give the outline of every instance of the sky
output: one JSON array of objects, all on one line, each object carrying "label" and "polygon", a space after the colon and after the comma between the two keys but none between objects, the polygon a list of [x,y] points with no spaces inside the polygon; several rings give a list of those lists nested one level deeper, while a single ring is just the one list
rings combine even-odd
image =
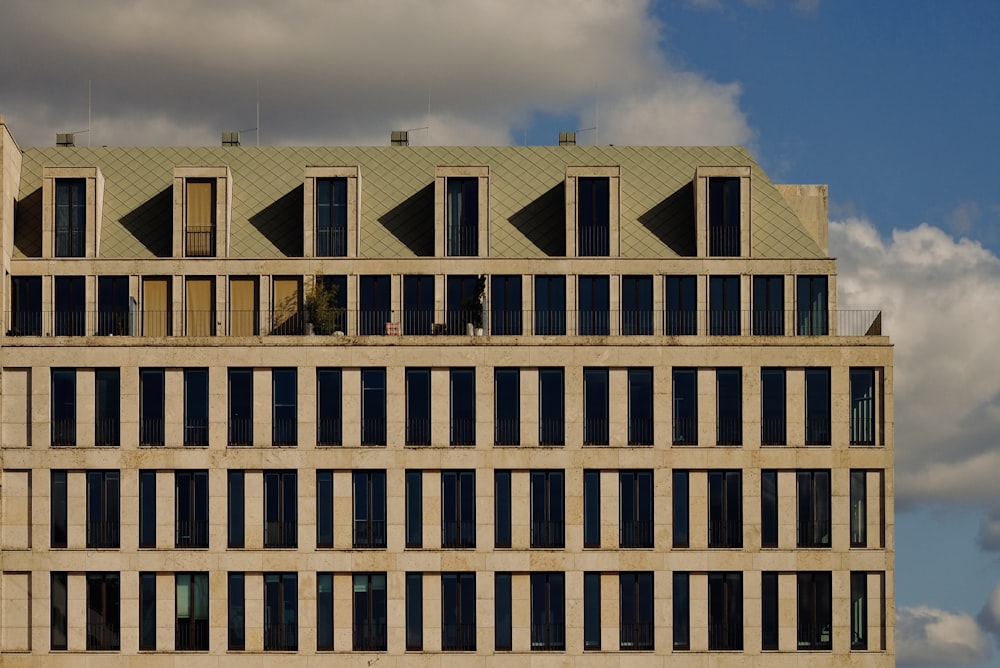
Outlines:
[{"label": "sky", "polygon": [[774,182],[830,184],[830,253],[839,259],[839,307],[880,310],[895,347],[897,647],[901,666],[986,666],[1000,663],[1000,360],[993,343],[1000,324],[1000,204],[994,151],[1000,150],[1000,3],[993,0],[601,0],[284,0],[280,5],[269,0],[5,0],[0,25],[0,112],[21,147],[52,145],[56,132],[77,132],[77,145],[218,145],[222,131],[241,130],[244,144],[387,144],[391,129],[411,129],[411,144],[555,144],[560,130],[578,130],[579,144],[745,144]]}]

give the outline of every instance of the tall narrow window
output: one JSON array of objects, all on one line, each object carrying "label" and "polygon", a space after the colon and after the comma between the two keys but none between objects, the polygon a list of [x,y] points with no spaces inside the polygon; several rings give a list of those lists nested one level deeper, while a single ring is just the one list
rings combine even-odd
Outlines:
[{"label": "tall narrow window", "polygon": [[428,335],[433,333],[432,325],[434,321],[435,305],[434,275],[405,275],[403,279],[403,334],[410,335]]},{"label": "tall narrow window", "polygon": [[475,470],[464,470],[462,471],[441,471],[441,525],[442,529],[441,544],[443,548],[474,548],[476,544]]},{"label": "tall narrow window", "polygon": [[653,445],[653,389],[652,368],[634,368],[628,370],[628,445]]},{"label": "tall narrow window", "polygon": [[362,394],[361,427],[361,445],[386,446],[386,373],[385,368],[366,368],[361,370],[361,390]]},{"label": "tall narrow window", "polygon": [[406,504],[405,508],[406,518],[406,536],[405,543],[407,548],[417,548],[422,547],[423,527],[422,486],[422,471],[410,469],[405,472],[405,482]]},{"label": "tall narrow window", "polygon": [[851,599],[851,650],[868,650],[868,644],[867,576],[867,572],[855,572],[850,573]]},{"label": "tall narrow window", "polygon": [[584,650],[601,650],[601,572],[584,572]]},{"label": "tall narrow window", "polygon": [[485,277],[478,277],[474,275],[456,275],[447,277],[446,286],[447,328],[450,335],[464,335],[468,333],[470,325],[473,330],[483,326],[483,300],[485,288]]},{"label": "tall narrow window", "polygon": [[175,578],[175,609],[176,613],[175,624],[175,651],[207,651],[209,647],[209,600],[208,573],[176,573]]},{"label": "tall narrow window", "polygon": [[40,276],[11,276],[11,322],[9,335],[16,336],[39,336],[42,332],[42,307],[41,290],[42,282]]},{"label": "tall narrow window", "polygon": [[649,470],[621,471],[619,475],[620,499],[620,548],[653,548],[653,538],[653,472]]},{"label": "tall narrow window", "polygon": [[654,631],[655,625],[653,609],[653,572],[624,572],[619,575],[620,583],[620,650],[654,650]]},{"label": "tall narrow window", "polygon": [[578,334],[583,335],[606,335],[610,333],[609,309],[610,305],[609,276],[578,276],[579,318]]},{"label": "tall narrow window", "polygon": [[387,608],[386,577],[385,573],[366,573],[353,575],[353,651],[385,651],[387,644]]},{"label": "tall narrow window", "polygon": [[348,211],[347,198],[348,180],[345,176],[335,178],[316,178],[316,257],[345,257],[347,253],[347,223]]},{"label": "tall narrow window", "polygon": [[563,445],[565,441],[564,430],[564,368],[539,368],[539,445]]},{"label": "tall narrow window", "polygon": [[531,548],[564,548],[565,510],[564,473],[560,470],[536,471],[530,473],[531,531]]},{"label": "tall narrow window", "polygon": [[531,647],[532,651],[565,651],[565,581],[563,572],[532,572],[530,576],[530,601]]},{"label": "tall narrow window", "polygon": [[828,335],[828,276],[797,276],[797,335]]},{"label": "tall narrow window", "polygon": [[832,646],[832,580],[830,572],[797,572],[797,646],[799,650],[830,650]]},{"label": "tall narrow window", "polygon": [[68,599],[67,572],[54,572],[50,576],[50,649],[55,651],[68,649]]},{"label": "tall narrow window", "polygon": [[597,256],[608,257],[610,248],[610,179],[606,177],[577,177],[577,210],[578,256]]},{"label": "tall narrow window", "polygon": [[831,445],[830,368],[806,368],[805,373],[805,418],[806,424],[805,445]]},{"label": "tall narrow window", "polygon": [[229,572],[228,577],[227,595],[228,607],[227,623],[228,631],[228,650],[233,651],[241,651],[245,649],[245,575],[241,572]]},{"label": "tall narrow window", "polygon": [[743,650],[743,592],[741,572],[708,573],[709,597],[709,650]]},{"label": "tall narrow window", "polygon": [[333,500],[333,471],[328,469],[322,469],[316,471],[316,501],[317,505],[316,518],[316,544],[318,548],[330,548],[334,547],[333,532],[333,519],[334,515]]},{"label": "tall narrow window", "polygon": [[689,471],[673,470],[673,548],[685,548],[690,546],[689,495]]},{"label": "tall narrow window", "polygon": [[97,284],[98,288],[98,311],[97,334],[121,336],[133,334],[133,317],[130,307],[129,276],[99,276]]},{"label": "tall narrow window", "polygon": [[189,368],[184,370],[184,446],[208,446],[209,418],[208,379],[208,369],[202,368]]},{"label": "tall narrow window", "polygon": [[713,548],[741,548],[743,543],[742,508],[742,480],[741,471],[708,471],[709,495],[709,534],[708,547]]},{"label": "tall narrow window", "polygon": [[118,446],[120,442],[120,370],[116,368],[99,368],[94,370],[95,378],[95,446]]},{"label": "tall narrow window", "polygon": [[476,578],[474,572],[466,573],[441,573],[442,651],[476,651]]},{"label": "tall narrow window", "polygon": [[253,406],[254,400],[253,369],[247,368],[229,368],[228,373],[229,407],[228,426],[228,446],[253,446]]},{"label": "tall narrow window", "polygon": [[609,445],[609,403],[608,368],[584,368],[583,373],[584,415],[584,445]]},{"label": "tall narrow window", "polygon": [[867,472],[863,470],[851,470],[850,475],[850,541],[851,547],[867,547]]},{"label": "tall narrow window", "polygon": [[761,616],[762,650],[779,650],[779,612],[778,589],[778,572],[762,572],[761,599]]},{"label": "tall narrow window", "polygon": [[850,445],[875,445],[875,405],[874,401],[875,379],[874,368],[850,368]]},{"label": "tall narrow window", "polygon": [[601,527],[600,508],[601,504],[600,483],[600,470],[584,470],[583,491],[583,504],[584,516],[583,520],[584,542],[584,548],[597,548],[601,546]]},{"label": "tall narrow window", "polygon": [[215,290],[214,279],[210,277],[194,277],[185,279],[186,297],[186,336],[215,336]]},{"label": "tall narrow window", "polygon": [[495,651],[512,651],[512,577],[510,572],[496,572],[494,580],[495,630],[494,647]]},{"label": "tall narrow window", "polygon": [[452,368],[450,372],[450,445],[475,445],[476,439],[476,397],[475,368]]},{"label": "tall narrow window", "polygon": [[156,548],[156,506],[157,502],[156,475],[156,470],[141,470],[139,476],[139,548]]},{"label": "tall narrow window", "polygon": [[227,544],[228,548],[242,548],[245,544],[245,475],[244,470],[228,470],[227,475]]},{"label": "tall narrow window", "polygon": [[626,335],[653,335],[653,321],[652,276],[622,276],[621,315],[621,334]]},{"label": "tall narrow window", "polygon": [[86,313],[85,308],[86,298],[84,276],[55,276],[54,281],[55,292],[54,335],[59,336],[81,336],[85,334],[86,324]]},{"label": "tall narrow window", "polygon": [[156,617],[156,573],[150,572],[139,572],[139,651],[152,651],[156,649],[156,634],[157,630]]},{"label": "tall narrow window", "polygon": [[297,573],[264,573],[264,651],[298,651],[298,626]]},{"label": "tall narrow window", "polygon": [[406,408],[406,445],[431,445],[431,379],[430,368],[407,368],[405,372]]},{"label": "tall narrow window", "polygon": [[328,572],[317,573],[317,651],[330,651],[334,649],[334,615],[333,574]]},{"label": "tall narrow window", "polygon": [[511,470],[496,470],[494,475],[495,509],[495,548],[511,548],[512,520]]},{"label": "tall narrow window", "polygon": [[534,307],[535,309],[534,334],[539,335],[566,335],[566,281],[565,276],[551,275],[536,275],[535,280]]},{"label": "tall narrow window", "polygon": [[143,336],[152,337],[162,337],[172,335],[172,321],[170,279],[162,277],[143,277],[142,282],[142,288]]},{"label": "tall narrow window", "polygon": [[520,372],[518,368],[494,368],[494,397],[495,401],[494,412],[494,445],[520,445]]},{"label": "tall narrow window", "polygon": [[297,548],[297,471],[264,471],[264,547],[269,548]]},{"label": "tall narrow window", "polygon": [[716,370],[717,382],[717,445],[742,445],[742,368],[721,368]]},{"label": "tall narrow window", "polygon": [[142,368],[139,372],[140,415],[139,430],[139,445],[144,446],[164,446],[165,389],[164,378],[164,369]]},{"label": "tall narrow window", "polygon": [[215,257],[216,195],[216,179],[186,179],[185,200],[185,257]]},{"label": "tall narrow window", "polygon": [[359,276],[360,308],[358,315],[358,333],[362,335],[385,335],[385,324],[392,321],[391,290],[390,276],[386,275]]},{"label": "tall narrow window", "polygon": [[479,214],[478,191],[478,177],[447,177],[446,182],[447,196],[446,215],[448,256],[478,256],[478,228]]},{"label": "tall narrow window", "polygon": [[87,548],[118,548],[120,543],[120,472],[116,470],[107,471],[88,471],[86,476],[87,496]]},{"label": "tall narrow window", "polygon": [[340,369],[328,368],[317,368],[317,446],[336,446],[342,444],[342,373]]},{"label": "tall narrow window", "polygon": [[674,368],[672,372],[673,398],[673,445],[696,445],[698,441],[698,430],[697,417],[698,413],[697,398],[697,369],[687,368]]},{"label": "tall narrow window", "polygon": [[239,278],[234,276],[230,281],[229,307],[230,311],[230,335],[235,337],[256,336],[260,334],[259,304],[259,296],[258,279],[254,277]]},{"label": "tall narrow window", "polygon": [[354,513],[353,544],[354,548],[386,548],[386,471],[354,471],[353,476]]},{"label": "tall narrow window", "polygon": [[672,612],[673,624],[673,650],[690,650],[690,574],[686,572],[675,572],[673,574],[673,608]]},{"label": "tall narrow window", "polygon": [[209,544],[209,504],[208,471],[175,471],[175,548],[207,548]]},{"label": "tall narrow window", "polygon": [[307,296],[305,315],[307,324],[311,325],[314,334],[323,335],[342,334],[346,332],[347,328],[346,316],[347,312],[347,276],[342,275],[315,275],[312,290]]},{"label": "tall narrow window", "polygon": [[518,275],[493,275],[491,279],[490,303],[491,307],[491,328],[490,333],[494,335],[522,335],[522,277]]},{"label": "tall narrow window", "polygon": [[786,373],[784,368],[761,368],[761,445],[783,445],[787,444],[786,437]]},{"label": "tall narrow window", "polygon": [[67,548],[68,516],[68,500],[67,471],[52,469],[50,475],[50,529],[50,548]]},{"label": "tall narrow window", "polygon": [[273,306],[272,325],[272,333],[278,335],[298,335],[303,333],[302,284],[302,277],[274,277],[272,284],[272,302]]},{"label": "tall narrow window", "polygon": [[76,369],[55,368],[51,369],[51,446],[76,446],[76,414]]},{"label": "tall narrow window", "polygon": [[86,650],[91,651],[120,651],[120,576],[118,572],[87,572],[86,577],[86,599],[87,603],[86,620]]},{"label": "tall narrow window", "polygon": [[666,289],[665,334],[672,336],[696,334],[697,330],[696,276],[675,275],[666,277]]},{"label": "tall narrow window", "polygon": [[272,372],[272,444],[276,446],[293,446],[297,444],[297,368],[274,368]]},{"label": "tall narrow window", "polygon": [[60,178],[55,180],[55,257],[84,257],[86,245],[86,179]]},{"label": "tall narrow window", "polygon": [[741,334],[740,287],[740,276],[709,276],[709,335],[737,335]]},{"label": "tall narrow window", "polygon": [[709,255],[713,257],[739,257],[741,253],[740,224],[741,212],[740,177],[710,177],[708,181],[708,211]]},{"label": "tall narrow window", "polygon": [[830,473],[827,469],[815,471],[797,471],[798,547],[813,548],[831,546],[831,498]]},{"label": "tall narrow window", "polygon": [[778,522],[778,476],[776,470],[761,470],[761,548],[777,548],[779,539]]},{"label": "tall narrow window", "polygon": [[406,577],[405,605],[406,609],[405,619],[406,629],[406,651],[419,651],[423,649],[423,597],[422,593],[423,573],[419,572],[407,572]]},{"label": "tall narrow window", "polygon": [[753,276],[753,282],[752,327],[754,335],[775,335],[779,336],[784,334],[784,276]]}]

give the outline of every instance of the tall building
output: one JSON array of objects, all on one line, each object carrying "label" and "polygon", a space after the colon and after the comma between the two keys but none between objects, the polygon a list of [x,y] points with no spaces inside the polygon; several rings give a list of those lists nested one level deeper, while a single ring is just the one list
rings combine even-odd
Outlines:
[{"label": "tall building", "polygon": [[557,147],[410,147],[402,135],[385,147],[240,147],[234,135],[217,148],[79,148],[66,136],[57,147],[20,149],[0,120],[3,333],[0,343],[2,442],[0,591],[2,665],[138,664],[243,666],[345,659],[356,665],[506,665],[527,659],[534,666],[626,662],[630,665],[893,666],[893,350],[877,313],[838,310],[835,260],[828,255],[826,187],[775,185],[742,147],[583,147],[566,135]]}]

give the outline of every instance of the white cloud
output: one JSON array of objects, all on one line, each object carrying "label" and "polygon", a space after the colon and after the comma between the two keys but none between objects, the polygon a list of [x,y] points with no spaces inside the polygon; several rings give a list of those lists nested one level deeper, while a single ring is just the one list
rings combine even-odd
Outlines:
[{"label": "white cloud", "polygon": [[993,655],[989,639],[970,615],[963,613],[954,613],[925,606],[896,608],[896,636],[897,658],[900,665],[964,665],[982,662]]},{"label": "white cloud", "polygon": [[996,638],[1000,638],[1000,585],[997,585],[993,590],[989,598],[975,619],[983,629],[990,633]]},{"label": "white cloud", "polygon": [[[1000,509],[995,508],[985,512],[980,521],[980,525],[976,540],[979,547],[986,551],[991,551],[1000,552]],[[995,596],[1000,589],[994,591]]]}]

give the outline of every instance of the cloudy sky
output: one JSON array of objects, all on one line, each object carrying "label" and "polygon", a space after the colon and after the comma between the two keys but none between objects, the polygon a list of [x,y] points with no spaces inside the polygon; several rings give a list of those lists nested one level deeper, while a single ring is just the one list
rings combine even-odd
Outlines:
[{"label": "cloudy sky", "polygon": [[559,130],[578,129],[580,143],[745,144],[777,182],[830,184],[832,252],[840,258],[841,306],[882,309],[896,346],[898,644],[901,665],[990,665],[1000,660],[1000,357],[995,342],[1000,323],[1000,203],[995,153],[1000,147],[1000,3],[990,0],[879,2],[847,0],[289,0],[269,0],[5,0],[0,23],[0,112],[22,146],[50,145],[56,132],[91,131],[77,136],[78,145],[216,144],[223,130],[243,130],[244,143],[254,143],[259,98],[261,144],[387,144],[389,130],[411,128],[414,144],[553,144]]}]

